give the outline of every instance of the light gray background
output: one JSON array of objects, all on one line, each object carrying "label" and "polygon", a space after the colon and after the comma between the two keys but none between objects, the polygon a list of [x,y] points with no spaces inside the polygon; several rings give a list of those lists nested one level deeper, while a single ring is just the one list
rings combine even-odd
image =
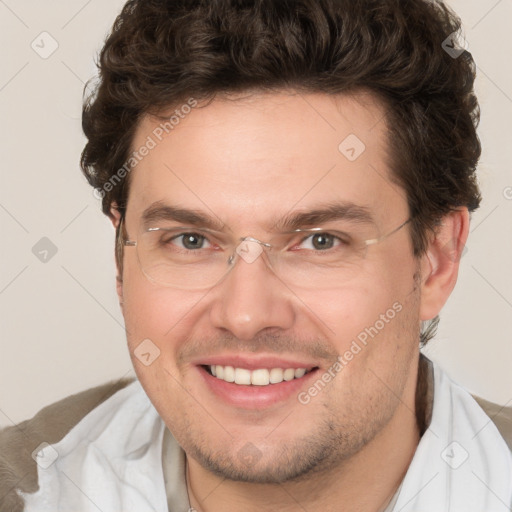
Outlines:
[{"label": "light gray background", "polygon": [[[125,344],[123,322],[115,293],[115,273],[113,253],[114,232],[77,165],[85,141],[81,131],[81,100],[84,83],[95,74],[94,58],[124,1],[120,0],[0,0],[0,41],[2,49],[0,72],[1,187],[0,194],[1,256],[0,289],[1,327],[0,372],[0,425],[9,425],[31,416],[43,406],[69,394],[133,372]],[[467,254],[462,258],[458,285],[444,310],[438,335],[425,352],[449,371],[452,377],[471,391],[503,404],[512,403],[512,173],[510,168],[512,139],[512,91],[511,40],[512,0],[450,0],[450,4],[463,19],[466,39],[478,66],[477,90],[482,110],[480,134],[484,149],[479,171],[484,200],[480,210],[473,216]],[[44,264],[31,250],[43,236],[49,238],[59,251]],[[49,58],[42,58],[30,45],[45,53],[51,49],[52,40],[41,32],[48,32],[59,46]]]}]

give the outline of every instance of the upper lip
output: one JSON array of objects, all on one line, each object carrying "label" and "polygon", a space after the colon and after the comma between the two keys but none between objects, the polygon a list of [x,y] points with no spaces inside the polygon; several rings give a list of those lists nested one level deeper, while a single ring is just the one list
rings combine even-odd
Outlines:
[{"label": "upper lip", "polygon": [[195,365],[209,366],[212,365],[229,366],[251,370],[266,368],[281,368],[285,369],[290,368],[299,368],[312,369],[318,365],[313,362],[296,359],[273,356],[269,355],[253,356],[249,357],[245,355],[236,354],[224,355],[206,356],[194,361]]}]

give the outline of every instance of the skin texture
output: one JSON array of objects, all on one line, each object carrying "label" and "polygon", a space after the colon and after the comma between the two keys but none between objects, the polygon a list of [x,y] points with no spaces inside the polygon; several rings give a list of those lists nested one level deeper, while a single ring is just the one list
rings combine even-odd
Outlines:
[{"label": "skin texture", "polygon": [[[122,280],[118,285],[133,363],[140,381],[162,418],[187,454],[187,476],[191,505],[200,511],[263,510],[333,510],[382,511],[405,474],[419,439],[414,412],[420,322],[434,317],[445,303],[456,281],[459,257],[468,232],[468,211],[463,208],[445,217],[425,256],[417,260],[413,255],[408,225],[382,243],[369,248],[366,257],[341,287],[317,289],[286,285],[259,259],[250,265],[241,260],[221,282],[211,289],[188,291],[160,287],[146,279],[139,266],[135,248],[125,247]],[[197,210],[221,220],[234,237],[250,236],[266,241],[273,222],[291,212],[311,210],[330,201],[347,200],[370,209],[381,233],[388,233],[409,217],[404,191],[390,180],[384,108],[370,95],[333,96],[284,92],[217,99],[203,108],[194,108],[132,171],[125,226],[129,239],[136,240],[143,210],[156,201]],[[259,410],[231,406],[208,390],[195,364],[198,358],[229,354],[301,358],[319,367],[319,377],[349,348],[353,340],[398,302],[402,308],[306,406],[295,396]],[[351,163],[337,148],[349,134],[356,134],[367,148]],[[160,349],[160,356],[146,367],[134,355],[135,348],[148,337]],[[139,149],[161,121],[147,116],[140,122],[132,146]],[[243,457],[249,446],[254,458],[249,464]],[[117,226],[120,216],[113,204],[112,221]]]}]

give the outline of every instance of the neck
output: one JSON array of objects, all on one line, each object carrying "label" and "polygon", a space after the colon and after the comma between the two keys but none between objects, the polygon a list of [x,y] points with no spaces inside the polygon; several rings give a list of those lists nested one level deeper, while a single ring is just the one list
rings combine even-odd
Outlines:
[{"label": "neck", "polygon": [[[408,396],[403,396],[394,416],[382,431],[355,455],[324,472],[319,472],[300,482],[288,482],[281,484],[255,484],[225,480],[207,471],[191,458],[187,458],[187,479],[190,504],[199,512],[222,511],[227,512],[271,510],[278,509],[282,512],[305,510],[312,512],[331,510],[342,510],[346,512],[383,512],[390,502],[406,473],[424,429],[425,408],[415,397],[426,388],[423,381],[417,383],[418,371],[409,376]],[[425,368],[421,368],[419,373],[422,380],[426,375]],[[415,411],[419,411],[422,416],[416,417]]]}]

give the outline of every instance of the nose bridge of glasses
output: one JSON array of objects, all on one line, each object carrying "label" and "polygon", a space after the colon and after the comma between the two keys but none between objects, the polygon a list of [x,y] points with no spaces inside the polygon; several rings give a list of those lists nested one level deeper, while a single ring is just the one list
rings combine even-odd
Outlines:
[{"label": "nose bridge of glasses", "polygon": [[249,236],[239,238],[239,242],[228,261],[230,265],[236,263],[236,255],[247,263],[252,264],[261,255],[265,248],[269,248],[273,245],[250,236]]},{"label": "nose bridge of glasses", "polygon": [[273,245],[272,244],[265,242],[262,241],[258,239],[254,238],[250,236],[245,236],[247,237],[241,237],[240,240],[241,243],[246,242],[250,242],[261,245],[261,246],[266,247],[270,247]]}]

